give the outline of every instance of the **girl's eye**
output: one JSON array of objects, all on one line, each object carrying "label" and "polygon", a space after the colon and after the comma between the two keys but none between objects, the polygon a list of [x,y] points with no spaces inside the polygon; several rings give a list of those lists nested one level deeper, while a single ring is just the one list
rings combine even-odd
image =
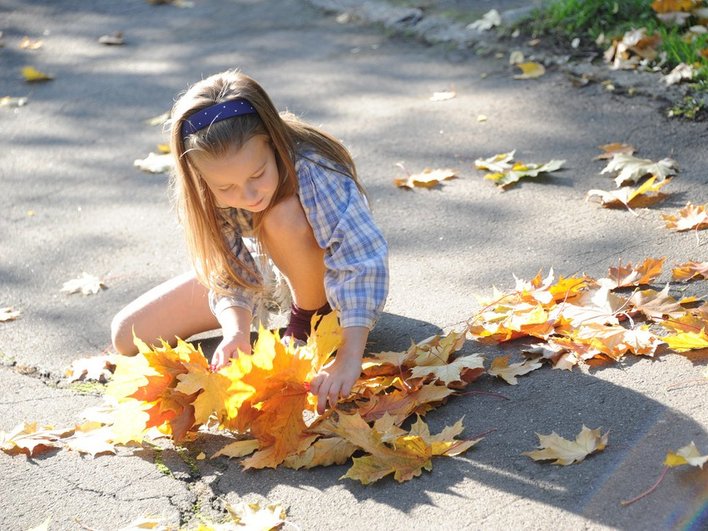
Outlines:
[{"label": "girl's eye", "polygon": [[222,192],[226,192],[230,190],[231,189],[231,185],[228,185],[230,186],[219,188],[217,189]]},{"label": "girl's eye", "polygon": [[256,180],[261,178],[264,174],[264,172],[263,172],[259,174],[251,177],[251,180]]}]

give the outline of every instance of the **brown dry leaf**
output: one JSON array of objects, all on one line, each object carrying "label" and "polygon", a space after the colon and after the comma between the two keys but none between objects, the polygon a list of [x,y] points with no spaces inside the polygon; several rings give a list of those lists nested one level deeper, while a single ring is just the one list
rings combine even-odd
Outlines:
[{"label": "brown dry leaf", "polygon": [[54,79],[52,75],[44,73],[31,66],[26,66],[22,68],[22,75],[27,82],[31,83],[48,81]]},{"label": "brown dry leaf", "polygon": [[8,432],[0,431],[0,449],[6,453],[11,454],[23,453],[29,456],[33,456],[62,446],[60,439],[74,430],[55,430],[51,427],[38,428],[36,423],[21,423],[12,430]]},{"label": "brown dry leaf", "polygon": [[520,69],[521,69],[522,73],[514,76],[514,79],[532,79],[537,78],[543,76],[546,72],[545,67],[541,64],[537,62],[528,62],[518,63],[514,65]]},{"label": "brown dry leaf", "polygon": [[576,437],[575,441],[571,441],[559,436],[554,431],[549,435],[541,435],[537,433],[539,440],[539,450],[527,452],[523,452],[522,455],[526,455],[537,461],[554,459],[553,464],[568,465],[582,461],[590,454],[604,449],[608,442],[608,432],[602,435],[600,428],[592,430],[583,425],[581,431]]},{"label": "brown dry leaf", "polygon": [[661,214],[666,223],[666,227],[680,232],[694,229],[699,230],[708,228],[708,204],[694,206],[690,202],[682,209],[680,209],[676,215]]},{"label": "brown dry leaf", "polygon": [[668,452],[664,464],[669,467],[674,467],[686,464],[698,467],[702,469],[704,464],[708,461],[708,455],[700,455],[700,452],[693,441],[688,445],[681,448],[675,452]]},{"label": "brown dry leaf", "polygon": [[113,361],[113,356],[106,354],[87,358],[83,358],[73,361],[70,367],[65,372],[65,376],[69,377],[69,382],[84,380],[92,380],[104,383],[109,380],[115,368]]},{"label": "brown dry leaf", "polygon": [[622,154],[632,155],[636,151],[635,147],[629,144],[621,143],[609,143],[598,147],[604,152],[594,158],[597,160],[611,159],[615,154],[623,153]]},{"label": "brown dry leaf", "polygon": [[12,307],[4,307],[0,309],[0,322],[5,322],[14,320],[22,314],[19,310],[16,310]]},{"label": "brown dry leaf", "polygon": [[666,259],[664,256],[660,258],[647,258],[640,264],[635,267],[630,261],[624,265],[620,262],[617,267],[609,267],[608,276],[609,277],[597,280],[601,285],[610,289],[614,289],[620,287],[632,287],[642,285],[649,284],[655,280],[661,275],[664,263]]},{"label": "brown dry leaf", "polygon": [[451,169],[433,169],[427,168],[419,173],[410,175],[406,178],[398,178],[393,181],[398,188],[413,189],[417,187],[428,188],[432,188],[439,185],[443,181],[457,178],[457,175],[455,171]]},{"label": "brown dry leaf", "polygon": [[645,290],[634,293],[630,298],[630,302],[635,309],[641,312],[650,320],[660,320],[665,317],[672,318],[678,318],[687,312],[682,308],[679,302],[668,294],[670,287],[668,283],[661,292],[654,290]]},{"label": "brown dry leaf", "polygon": [[530,359],[520,363],[509,364],[509,355],[504,355],[496,358],[492,361],[488,373],[493,376],[501,378],[511,385],[518,385],[517,377],[528,373],[541,367],[543,363],[538,359]]},{"label": "brown dry leaf", "polygon": [[611,68],[616,69],[635,69],[644,60],[654,60],[658,55],[657,47],[661,41],[659,34],[647,35],[646,27],[625,32],[621,40],[614,40],[611,45],[606,51],[604,55],[605,60],[611,64]]},{"label": "brown dry leaf", "polygon": [[591,190],[587,192],[587,199],[597,196],[601,201],[601,205],[606,208],[616,208],[624,206],[630,210],[634,208],[648,207],[666,198],[665,194],[659,193],[662,187],[671,182],[668,178],[660,182],[656,182],[656,177],[652,176],[639,186],[635,188],[630,186],[624,187],[614,191],[607,191],[596,189]]},{"label": "brown dry leaf", "polygon": [[289,456],[283,463],[284,467],[292,468],[297,470],[303,468],[312,468],[318,466],[340,465],[345,463],[358,448],[345,439],[340,437],[326,437],[317,440],[303,452],[299,454]]},{"label": "brown dry leaf", "polygon": [[708,262],[700,262],[690,261],[679,265],[672,269],[672,279],[676,281],[686,281],[694,279],[708,279]]}]

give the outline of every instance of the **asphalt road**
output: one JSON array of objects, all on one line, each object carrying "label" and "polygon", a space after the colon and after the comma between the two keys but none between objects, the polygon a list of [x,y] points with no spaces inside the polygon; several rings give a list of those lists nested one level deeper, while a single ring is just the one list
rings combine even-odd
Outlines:
[{"label": "asphalt road", "polygon": [[[143,0],[81,2],[5,0],[0,7],[0,96],[28,96],[26,107],[0,109],[0,305],[20,309],[21,318],[0,325],[0,431],[24,421],[70,426],[83,409],[102,400],[66,385],[64,370],[74,359],[96,355],[110,346],[110,317],[135,296],[188,267],[181,235],[168,199],[166,175],[142,173],[132,166],[167,137],[144,121],[169,109],[174,97],[196,79],[237,66],[263,83],[279,108],[290,110],[336,134],[351,149],[391,249],[391,288],[385,314],[371,337],[370,351],[398,350],[441,329],[455,328],[478,308],[475,295],[513,287],[513,274],[526,279],[552,266],[558,274],[603,276],[609,264],[666,255],[668,263],[708,259],[705,234],[676,234],[665,229],[659,214],[708,201],[708,133],[705,124],[666,119],[660,101],[609,94],[599,83],[578,90],[557,70],[533,81],[516,81],[506,58],[479,57],[472,51],[426,46],[356,22],[345,24],[303,2],[196,0],[191,8],[150,5]],[[435,460],[433,471],[403,485],[388,479],[367,487],[339,478],[347,468],[243,472],[237,462],[184,460],[178,452],[149,450],[87,459],[66,451],[31,460],[0,454],[0,529],[28,529],[50,518],[50,529],[117,529],[143,516],[158,516],[169,524],[197,524],[199,515],[218,516],[221,500],[278,501],[287,507],[290,520],[302,529],[704,529],[708,522],[708,470],[685,467],[671,471],[655,494],[623,509],[618,503],[649,487],[659,475],[666,452],[693,442],[705,452],[708,448],[708,392],[697,382],[707,357],[668,355],[655,359],[636,359],[599,369],[537,370],[512,387],[485,376],[474,389],[505,394],[509,401],[486,395],[459,396],[426,417],[433,430],[465,417],[466,436],[496,429],[463,457]],[[585,202],[586,191],[612,185],[593,156],[605,142],[632,142],[646,158],[674,157],[682,167],[668,200],[637,215]],[[536,432],[575,436],[582,424],[611,431],[609,448],[576,466],[560,467],[535,462],[520,454],[537,446]],[[567,160],[564,170],[501,193],[472,167],[474,159],[512,150],[524,161]],[[414,173],[426,167],[454,167],[461,177],[435,190],[401,191],[391,181],[402,174],[398,162]],[[94,296],[60,294],[62,284],[85,271],[104,278],[108,289]],[[54,81],[28,86],[19,74],[25,64],[54,75]],[[122,30],[127,44],[108,48],[97,43],[97,37]],[[45,41],[38,51],[18,49],[24,34]],[[453,88],[458,97],[444,102],[430,102],[433,92]],[[482,351],[490,359],[504,350],[467,343],[466,352]],[[687,292],[705,296],[705,283],[692,285]],[[193,444],[189,453],[216,450]]]}]

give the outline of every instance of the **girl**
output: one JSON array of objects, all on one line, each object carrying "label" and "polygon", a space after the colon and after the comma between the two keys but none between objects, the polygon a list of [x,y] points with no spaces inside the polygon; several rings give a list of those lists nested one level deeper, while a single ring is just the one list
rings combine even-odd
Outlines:
[{"label": "girl", "polygon": [[237,71],[226,71],[196,83],[174,104],[171,116],[171,149],[177,160],[173,183],[178,211],[185,231],[193,272],[168,281],[139,297],[115,316],[112,323],[113,346],[120,354],[133,355],[137,350],[132,341],[133,332],[149,344],[161,338],[183,338],[220,327],[224,335],[212,358],[212,369],[217,370],[240,352],[251,354],[250,330],[256,304],[265,294],[264,271],[258,269],[244,238],[252,238],[287,280],[293,302],[285,337],[303,341],[309,336],[311,315],[338,311],[344,339],[335,359],[311,381],[311,392],[317,396],[319,412],[346,396],[361,372],[361,362],[368,335],[384,305],[388,289],[388,249],[381,232],[372,219],[350,155],[338,140],[286,113],[279,115],[265,91],[252,79]]}]

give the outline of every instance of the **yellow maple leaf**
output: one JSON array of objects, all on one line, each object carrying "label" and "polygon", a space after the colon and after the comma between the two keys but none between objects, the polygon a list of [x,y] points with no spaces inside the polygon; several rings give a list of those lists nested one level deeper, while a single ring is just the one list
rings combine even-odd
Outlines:
[{"label": "yellow maple leaf", "polygon": [[246,440],[236,441],[227,445],[212,455],[212,458],[223,456],[234,458],[242,457],[252,453],[258,449],[260,444],[258,440],[254,439],[248,439]]},{"label": "yellow maple leaf", "polygon": [[651,5],[652,9],[658,13],[665,13],[690,11],[698,5],[700,5],[700,2],[693,0],[654,0]]},{"label": "yellow maple leaf", "polygon": [[640,207],[647,207],[663,199],[665,195],[658,192],[672,180],[669,178],[656,183],[657,177],[653,176],[637,187],[626,186],[614,191],[607,191],[596,189],[591,190],[587,192],[587,199],[594,197],[600,197],[602,207],[610,208],[625,207],[629,209]]},{"label": "yellow maple leaf", "polygon": [[671,350],[681,353],[693,350],[708,348],[708,336],[705,329],[702,329],[698,332],[684,332],[662,337],[661,340],[667,344]]},{"label": "yellow maple leaf", "polygon": [[347,461],[357,449],[357,447],[342,437],[328,437],[324,438],[320,438],[304,451],[298,454],[289,456],[283,463],[284,466],[295,469],[307,468],[307,469],[319,466],[341,465]]},{"label": "yellow maple leaf", "polygon": [[509,355],[499,356],[492,360],[491,365],[487,372],[491,375],[504,379],[508,384],[515,385],[519,384],[516,377],[526,374],[541,367],[543,363],[538,359],[530,359],[523,362],[513,364],[509,364]]},{"label": "yellow maple leaf", "polygon": [[708,279],[708,262],[702,262],[690,261],[679,265],[672,269],[672,279],[679,281],[686,281],[694,279]]},{"label": "yellow maple leaf", "polygon": [[674,467],[686,464],[699,467],[702,469],[704,464],[708,461],[708,455],[701,455],[693,440],[690,444],[681,448],[675,452],[671,452],[667,453],[664,464],[669,467]]},{"label": "yellow maple leaf", "polygon": [[427,376],[433,376],[434,380],[440,382],[446,386],[454,382],[462,381],[463,373],[466,369],[479,369],[483,368],[483,358],[477,353],[457,358],[451,362],[440,365],[428,365],[414,366],[411,371],[411,378],[423,378]]},{"label": "yellow maple leaf", "polygon": [[540,77],[544,75],[546,71],[544,66],[537,62],[524,62],[522,63],[517,63],[515,66],[521,69],[522,73],[514,76],[514,79],[531,79]]},{"label": "yellow maple leaf", "polygon": [[31,83],[48,81],[53,79],[53,76],[42,72],[31,66],[26,66],[22,68],[22,75],[27,82]]},{"label": "yellow maple leaf", "polygon": [[571,441],[560,436],[553,432],[549,435],[536,434],[539,439],[539,450],[527,452],[522,452],[522,455],[526,455],[537,461],[540,460],[555,460],[552,464],[567,465],[582,461],[590,454],[602,450],[606,447],[608,440],[608,432],[601,436],[601,429],[590,429],[583,425],[581,431],[576,437],[575,441]]}]

